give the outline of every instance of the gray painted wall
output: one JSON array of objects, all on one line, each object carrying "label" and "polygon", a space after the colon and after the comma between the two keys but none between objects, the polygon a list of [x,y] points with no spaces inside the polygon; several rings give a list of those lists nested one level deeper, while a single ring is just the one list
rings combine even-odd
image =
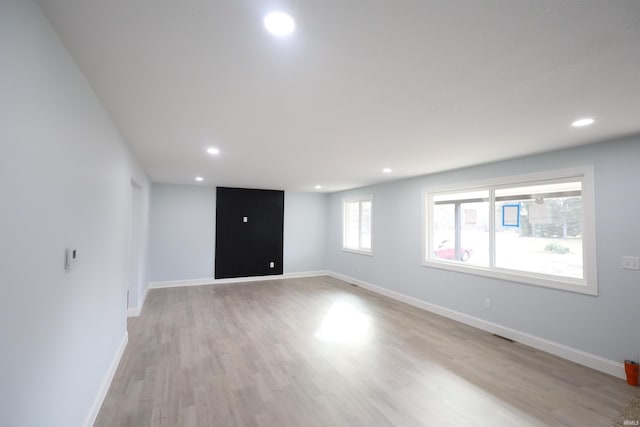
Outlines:
[{"label": "gray painted wall", "polygon": [[[8,0],[0,2],[0,51],[3,57],[0,72],[0,192],[2,199],[0,216],[0,426],[82,426],[87,417],[126,331],[126,294],[128,274],[129,225],[131,216],[131,178],[139,182],[148,201],[149,183],[79,69],[62,44],[35,2],[31,0]],[[79,252],[79,263],[74,271],[64,272],[64,248],[74,245]]]},{"label": "gray painted wall", "polygon": [[284,233],[284,273],[291,273],[324,270],[326,265],[325,258],[326,214],[327,195],[315,193],[291,192],[285,192]]},{"label": "gray painted wall", "polygon": [[[148,255],[150,195],[150,183],[139,166],[134,167],[138,170],[132,176],[132,183],[130,186],[131,201],[129,230],[130,238],[128,252],[129,284],[129,294],[128,307],[133,308],[139,308],[148,285],[147,265]],[[142,185],[135,178],[134,175],[143,178]]]},{"label": "gray painted wall", "polygon": [[[215,246],[215,206],[216,191],[215,187],[177,185],[164,184],[153,184],[151,199],[149,271],[150,281],[167,281],[212,278],[214,274]],[[311,193],[285,192],[284,244],[284,272],[289,273],[319,270],[324,268],[325,215],[326,195]]]},{"label": "gray painted wall", "polygon": [[[621,255],[640,255],[640,137],[433,175],[336,194],[285,193],[285,273],[329,269],[424,300],[614,360],[635,357],[640,350],[639,331],[640,273],[620,269]],[[149,213],[149,182],[95,95],[33,0],[0,1],[0,50],[4,56],[0,74],[0,139],[3,151],[0,161],[0,191],[3,207],[0,211],[0,379],[0,425],[41,426],[75,426],[84,423],[126,329],[125,295],[129,268],[128,246],[131,215],[131,178],[143,187],[143,223]],[[599,296],[595,297],[440,270],[421,266],[421,192],[424,187],[587,164],[595,166]],[[215,189],[203,187],[154,185],[148,280],[180,280],[213,276],[215,203]],[[361,193],[374,194],[373,258],[340,251],[342,197]],[[64,249],[70,245],[79,249],[79,265],[70,273],[63,270]],[[136,302],[143,293],[147,277],[142,271]],[[486,296],[493,300],[492,310],[484,310],[481,303]]]},{"label": "gray painted wall", "polygon": [[213,277],[215,244],[215,209],[216,191],[214,187],[159,184],[153,183],[151,194],[149,269],[150,281],[162,281],[196,279]]},{"label": "gray painted wall", "polygon": [[[333,194],[329,195],[327,243],[327,269],[435,304],[613,360],[637,357],[640,350],[640,272],[621,269],[621,256],[640,255],[640,137],[605,143],[410,179]],[[425,267],[421,265],[422,189],[427,187],[580,166],[593,164],[595,171],[595,185],[599,296],[596,297]],[[360,194],[374,194],[373,257],[341,251],[342,215],[342,198]],[[492,298],[492,308],[488,311],[483,308],[483,298]]]}]

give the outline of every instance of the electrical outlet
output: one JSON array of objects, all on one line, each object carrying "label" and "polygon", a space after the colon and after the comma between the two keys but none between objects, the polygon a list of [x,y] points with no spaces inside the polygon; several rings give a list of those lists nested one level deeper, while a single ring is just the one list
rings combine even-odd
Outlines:
[{"label": "electrical outlet", "polygon": [[275,262],[270,262],[269,265],[270,268],[275,268]]},{"label": "electrical outlet", "polygon": [[636,270],[640,270],[640,257],[624,256],[622,258],[622,267],[623,269]]},{"label": "electrical outlet", "polygon": [[490,309],[491,307],[491,299],[487,298],[485,298],[484,301],[484,308],[486,309]]}]

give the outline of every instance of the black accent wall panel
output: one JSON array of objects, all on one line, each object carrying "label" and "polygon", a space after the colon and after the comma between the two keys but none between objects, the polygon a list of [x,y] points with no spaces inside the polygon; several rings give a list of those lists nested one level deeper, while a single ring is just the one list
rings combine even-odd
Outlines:
[{"label": "black accent wall panel", "polygon": [[[216,214],[215,279],[253,276],[278,275],[283,273],[283,243],[284,191],[217,187]],[[274,267],[270,268],[270,263],[274,263]]]}]

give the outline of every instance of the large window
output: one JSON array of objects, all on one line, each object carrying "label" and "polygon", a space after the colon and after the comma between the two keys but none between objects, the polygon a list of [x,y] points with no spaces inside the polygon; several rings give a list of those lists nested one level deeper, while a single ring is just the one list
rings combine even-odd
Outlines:
[{"label": "large window", "polygon": [[372,250],[372,240],[371,236],[372,222],[372,196],[366,196],[355,199],[348,199],[343,202],[343,249],[362,253],[371,254]]},{"label": "large window", "polygon": [[591,294],[597,294],[595,251],[595,230],[592,169],[580,168],[504,179],[425,191],[425,265]]}]

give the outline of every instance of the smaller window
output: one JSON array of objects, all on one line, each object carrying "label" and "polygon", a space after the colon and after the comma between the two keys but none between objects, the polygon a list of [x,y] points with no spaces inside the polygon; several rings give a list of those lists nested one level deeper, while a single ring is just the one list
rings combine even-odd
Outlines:
[{"label": "smaller window", "polygon": [[371,254],[372,250],[372,196],[360,197],[362,198],[344,200],[343,205],[343,249],[346,250],[364,253]]}]

